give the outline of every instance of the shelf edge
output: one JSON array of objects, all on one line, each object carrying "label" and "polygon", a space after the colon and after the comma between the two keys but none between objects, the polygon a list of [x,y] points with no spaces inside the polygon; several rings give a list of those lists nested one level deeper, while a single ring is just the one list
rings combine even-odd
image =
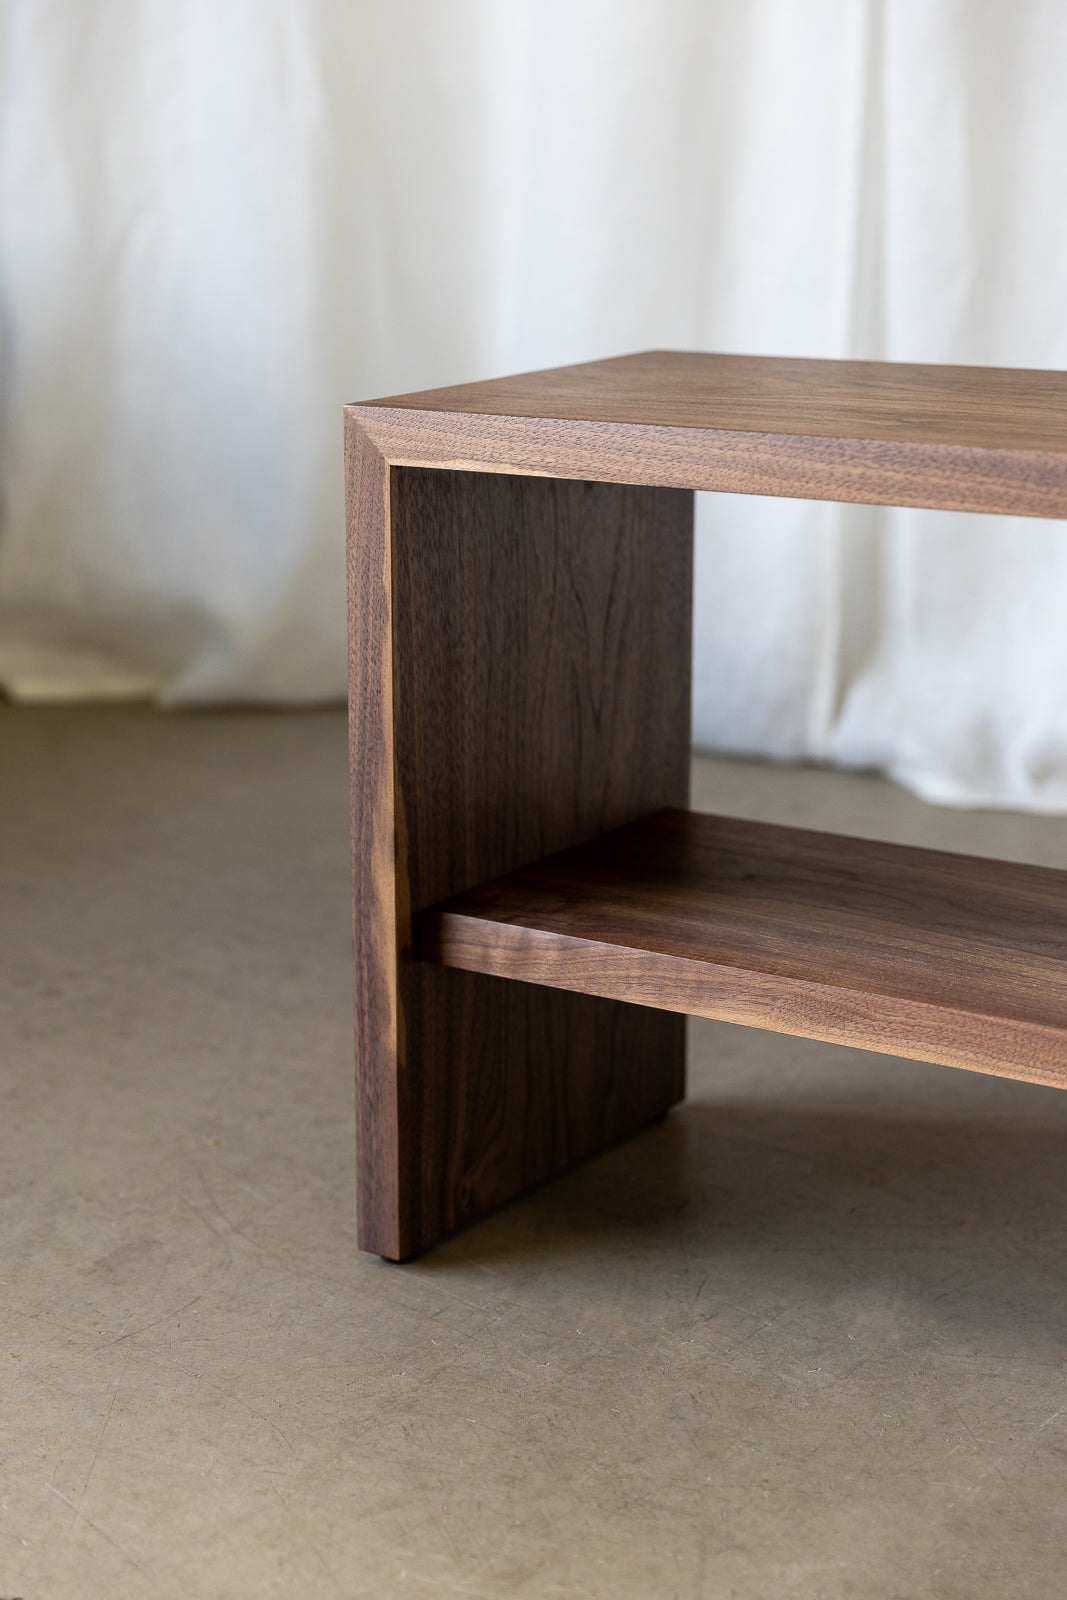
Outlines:
[{"label": "shelf edge", "polygon": [[527,982],[913,1059],[1062,1088],[1067,1087],[1067,1031],[1041,1024],[894,996],[577,938],[446,910],[430,910],[419,918],[417,952],[421,959],[501,978]]}]

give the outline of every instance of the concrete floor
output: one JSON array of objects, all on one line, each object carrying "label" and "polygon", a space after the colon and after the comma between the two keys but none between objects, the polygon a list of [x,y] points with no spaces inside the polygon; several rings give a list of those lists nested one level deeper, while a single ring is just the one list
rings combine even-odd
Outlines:
[{"label": "concrete floor", "polygon": [[[28,1600],[256,1600],[276,1596],[814,1600],[1059,1600],[1067,1535],[1067,1096],[1048,1090],[707,1023],[692,1024],[692,1100],[669,1119],[407,1267],[357,1255],[354,1230],[344,723],[338,714],[161,716],[137,709],[31,710],[0,708],[0,846],[4,935],[0,1136],[0,1595]],[[735,812],[1067,865],[1067,821],[935,811],[873,779],[710,761],[697,766],[697,804]]]}]

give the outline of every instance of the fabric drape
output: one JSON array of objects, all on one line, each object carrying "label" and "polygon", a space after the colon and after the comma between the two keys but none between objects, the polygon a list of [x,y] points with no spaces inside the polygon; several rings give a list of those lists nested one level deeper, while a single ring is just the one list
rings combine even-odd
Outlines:
[{"label": "fabric drape", "polygon": [[[331,0],[5,0],[0,37],[0,277],[3,438],[0,457],[0,685],[22,700],[149,694],[162,703],[319,701],[344,694],[345,643],[339,420],[342,402],[655,346],[1067,368],[1067,8],[1056,0]],[[1067,527],[1033,521],[701,495],[699,504],[694,712],[697,742],[730,750],[879,767],[937,801],[1067,809]]]}]

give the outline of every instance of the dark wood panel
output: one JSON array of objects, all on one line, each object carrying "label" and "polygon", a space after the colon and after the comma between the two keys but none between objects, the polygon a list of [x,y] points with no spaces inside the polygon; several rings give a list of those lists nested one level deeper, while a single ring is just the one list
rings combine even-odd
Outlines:
[{"label": "dark wood panel", "polygon": [[359,1058],[361,1244],[381,1254],[401,1259],[668,1108],[683,1094],[684,1023],[607,999],[550,992],[432,967],[414,958],[410,937],[412,915],[436,899],[669,803],[684,802],[688,790],[692,497],[685,492],[394,468],[383,483],[368,445],[353,441],[350,477],[353,619],[353,765]]},{"label": "dark wood panel", "polygon": [[406,957],[399,967],[403,1035],[397,1248],[382,1249],[378,1237],[361,1233],[361,1246],[398,1260],[422,1250],[665,1112],[685,1094],[685,1016],[595,997],[436,966]]},{"label": "dark wood panel", "polygon": [[397,914],[393,737],[392,616],[390,469],[365,434],[348,419],[345,434],[349,624],[349,734],[353,875],[354,990],[360,1238],[376,1242],[364,1246],[394,1255],[399,1244],[395,1197],[401,1183],[397,1058],[398,1028],[396,972]]},{"label": "dark wood panel", "polygon": [[395,696],[397,803],[405,834],[406,894],[413,911],[498,873],[648,813],[651,796],[689,794],[692,498],[684,492],[437,471],[394,473]]},{"label": "dark wood panel", "polygon": [[422,955],[454,966],[1041,1082],[1067,1085],[1067,873],[673,810],[480,887],[423,916],[419,929]]},{"label": "dark wood panel", "polygon": [[[657,797],[688,793],[692,496],[668,491],[445,472],[397,471],[394,476],[395,748],[402,917],[492,875],[641,815]],[[420,1248],[666,1109],[683,1095],[684,1037],[678,1026],[659,1028],[637,1007],[441,972],[412,958],[408,931],[399,928],[404,1111],[413,1170],[403,1183],[403,1253]]]},{"label": "dark wood panel", "polygon": [[394,463],[878,504],[933,507],[1047,517],[1067,517],[1067,375],[1051,372],[651,352],[350,407],[388,459]]}]

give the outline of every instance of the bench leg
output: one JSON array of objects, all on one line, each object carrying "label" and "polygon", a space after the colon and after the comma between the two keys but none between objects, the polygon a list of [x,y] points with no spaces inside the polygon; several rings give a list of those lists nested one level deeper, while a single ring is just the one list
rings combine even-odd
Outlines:
[{"label": "bench leg", "polygon": [[350,421],[348,483],[359,1203],[361,1248],[402,1260],[663,1112],[684,1093],[684,1019],[664,1012],[437,967],[412,956],[412,919],[437,900],[663,807],[688,803],[692,496],[684,491],[390,466]]}]

